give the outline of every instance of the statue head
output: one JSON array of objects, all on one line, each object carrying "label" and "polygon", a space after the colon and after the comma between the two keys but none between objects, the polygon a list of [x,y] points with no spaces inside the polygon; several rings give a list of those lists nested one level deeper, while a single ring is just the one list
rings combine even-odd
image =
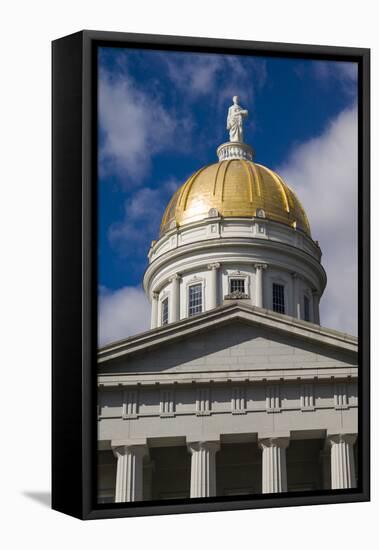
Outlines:
[{"label": "statue head", "polygon": [[238,104],[239,100],[239,97],[237,96],[233,96],[233,102],[235,105]]}]

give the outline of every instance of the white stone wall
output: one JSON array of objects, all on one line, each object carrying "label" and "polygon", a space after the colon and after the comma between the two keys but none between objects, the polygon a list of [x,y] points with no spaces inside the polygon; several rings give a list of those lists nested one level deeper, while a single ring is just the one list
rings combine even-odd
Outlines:
[{"label": "white stone wall", "polygon": [[[357,407],[357,384],[355,380],[347,379],[342,382],[330,383],[314,382],[258,384],[239,383],[203,385],[197,384],[183,388],[162,385],[162,389],[153,387],[147,388],[140,388],[136,386],[127,390],[104,390],[99,392],[99,419],[118,418],[125,420],[148,417],[159,417],[187,415],[201,415],[205,412],[212,414],[244,414],[256,412],[278,412],[299,411],[304,412],[321,410],[342,411]],[[209,392],[209,405],[200,410],[197,406],[200,391]],[[344,407],[340,406],[338,401],[335,397],[340,391],[340,385],[345,386],[346,401]],[[269,399],[270,392],[278,387],[279,402],[276,407]],[[126,410],[126,403],[130,402],[130,393],[136,394],[133,399],[136,403],[136,411]],[[310,389],[313,395],[312,404],[307,405],[303,401],[304,395],[308,395]],[[173,403],[172,410],[165,410],[162,404],[169,401]],[[242,404],[235,405],[235,395],[237,391],[241,394],[239,398]],[[167,393],[171,394],[168,398]]]},{"label": "white stone wall", "polygon": [[[230,291],[230,278],[242,278],[245,282],[245,292],[249,296],[248,303],[258,306],[257,293],[257,271],[254,264],[245,262],[222,264],[216,270],[216,288],[214,288],[214,279],[211,271],[208,267],[204,268],[193,269],[179,276],[179,318],[184,320],[188,315],[188,307],[189,287],[194,284],[202,284],[203,312],[211,309],[214,302],[212,295],[216,295],[216,305],[221,305]],[[304,303],[304,295],[309,298],[309,322],[318,323],[317,310],[314,314],[314,298],[311,285],[308,281],[299,277],[295,280],[294,274],[284,270],[273,269],[267,266],[262,272],[262,308],[273,309],[273,283],[278,283],[284,285],[285,307],[285,314],[305,320]],[[156,327],[162,325],[162,303],[167,297],[172,306],[173,294],[172,282],[168,279],[159,292]]]},{"label": "white stone wall", "polygon": [[[251,304],[272,309],[272,281],[284,282],[285,288],[286,314],[304,319],[304,294],[308,295],[310,302],[310,322],[319,323],[319,298],[322,294],[326,281],[325,274],[320,264],[320,250],[308,236],[286,226],[266,220],[256,220],[236,219],[203,221],[169,232],[152,247],[149,256],[150,264],[145,274],[144,281],[145,290],[152,303],[152,318],[151,327],[160,326],[162,317],[161,304],[163,299],[169,298],[170,308],[169,323],[188,316],[188,285],[198,282],[202,284],[203,294],[203,311],[207,311],[223,303],[224,296],[229,294],[228,281],[230,274],[238,272],[245,273]],[[256,265],[262,265],[263,296],[256,283],[257,274]],[[174,283],[179,285],[178,305],[174,304]],[[159,297],[157,308],[153,299],[156,293]],[[217,265],[215,278],[211,272]]]},{"label": "white stone wall", "polygon": [[357,433],[357,355],[349,347],[337,349],[322,343],[311,342],[289,334],[279,334],[266,328],[235,322],[168,345],[162,345],[147,353],[139,353],[125,360],[114,360],[109,364],[100,365],[99,381],[99,439],[108,441],[128,436],[143,437],[176,437],[189,435],[230,433],[287,432],[309,430],[329,432],[340,430]]},{"label": "white stone wall", "polygon": [[[99,391],[99,439],[103,441],[121,440],[127,438],[167,438],[188,436],[193,437],[219,437],[223,434],[238,434],[279,433],[286,432],[290,433],[303,432],[319,437],[321,432],[337,433],[341,430],[346,433],[357,433],[357,385],[355,380],[348,379],[343,382],[347,390],[346,405],[342,408],[338,406],[335,396],[337,390],[335,383],[329,381],[312,383],[307,381],[314,397],[311,405],[303,405],[304,383],[261,383],[219,384],[205,385],[197,384],[182,388],[162,386],[121,391],[117,390]],[[136,390],[136,411],[127,415],[125,403],[129,400],[128,392]],[[235,407],[235,393],[237,389],[243,397],[241,404]],[[167,406],[164,413],[163,400],[169,394],[172,407]],[[278,397],[277,402],[272,397],[275,393]]]},{"label": "white stone wall", "polygon": [[187,225],[181,228],[174,229],[168,232],[161,238],[153,244],[149,252],[149,257],[150,263],[171,250],[185,245],[207,240],[225,238],[233,236],[238,237],[263,239],[281,242],[301,249],[312,255],[320,261],[321,255],[321,251],[311,238],[306,234],[279,223],[264,219],[252,218],[253,219],[241,218],[229,218],[225,220],[220,218],[209,218],[209,219]]},{"label": "white stone wall", "polygon": [[[302,449],[323,448],[325,458],[325,480],[329,475],[331,488],[355,487],[354,446],[358,433],[357,348],[355,339],[330,330],[268,314],[256,325],[253,309],[246,318],[240,309],[240,317],[227,319],[226,312],[222,317],[224,324],[213,325],[211,318],[221,314],[215,311],[194,323],[200,325],[208,320],[210,325],[191,335],[186,334],[187,321],[180,326],[166,327],[163,332],[177,331],[181,338],[165,341],[159,333],[152,337],[159,340],[159,346],[135,349],[138,353],[127,353],[129,343],[115,345],[101,354],[98,379],[98,443],[100,452],[112,450],[117,460],[115,499],[119,501],[149,498],[144,488],[151,473],[148,464],[151,448],[167,448],[167,460],[171,460],[170,447],[190,453],[190,497],[212,496],[216,494],[217,453],[224,444],[255,442],[260,454],[262,492],[279,492],[288,490],[287,475],[289,471],[292,487],[303,488],[313,482],[305,461],[298,480],[293,469],[299,442],[304,441]],[[103,495],[106,499],[110,477],[109,466],[104,466]],[[290,468],[287,472],[287,450],[291,453]],[[224,308],[232,317],[234,307]],[[312,440],[316,445],[308,446],[306,442]],[[274,321],[280,318],[280,327]]]},{"label": "white stone wall", "polygon": [[[262,493],[264,475],[263,468],[263,452],[259,443],[253,440],[242,442],[226,442],[222,440],[216,453],[214,469],[216,473],[216,496],[231,496]],[[187,447],[184,442],[180,445],[165,447],[149,446],[149,455],[143,463],[143,500],[156,499],[189,498],[191,491],[191,446]],[[324,439],[291,439],[285,449],[287,486],[289,491],[331,489],[331,456],[326,452]],[[99,478],[100,482],[99,491],[101,497],[109,502],[113,501],[115,494],[117,460],[111,451],[100,451],[99,456]],[[275,482],[274,476],[267,476],[266,484]],[[280,476],[275,476],[278,481]]]}]

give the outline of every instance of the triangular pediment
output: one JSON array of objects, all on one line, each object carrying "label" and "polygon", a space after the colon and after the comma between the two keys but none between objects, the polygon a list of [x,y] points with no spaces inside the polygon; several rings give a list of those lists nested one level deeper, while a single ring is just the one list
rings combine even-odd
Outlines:
[{"label": "triangular pediment", "polygon": [[276,374],[302,371],[311,373],[321,369],[325,372],[329,369],[348,369],[356,366],[356,342],[354,338],[307,323],[300,322],[285,316],[267,314],[260,308],[248,309],[238,306],[215,310],[197,318],[170,325],[164,330],[152,331],[117,344],[114,348],[109,347],[99,354],[99,373],[105,373],[136,375],[140,374],[142,378],[157,375],[186,375],[209,376],[213,373],[223,373],[224,378],[229,371],[234,379],[238,373],[249,378],[249,373]]}]

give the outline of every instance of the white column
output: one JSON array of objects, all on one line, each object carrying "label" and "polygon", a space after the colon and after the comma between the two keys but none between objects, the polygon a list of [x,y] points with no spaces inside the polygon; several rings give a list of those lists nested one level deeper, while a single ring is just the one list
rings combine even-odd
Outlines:
[{"label": "white column", "polygon": [[263,270],[267,268],[267,264],[255,264],[254,266],[256,271],[255,276],[255,296],[252,296],[252,304],[258,307],[263,307]]},{"label": "white column", "polygon": [[295,273],[292,274],[293,282],[293,316],[296,318],[301,319],[301,304],[300,299],[299,280],[299,276]]},{"label": "white column", "polygon": [[352,434],[341,434],[328,436],[328,441],[331,448],[331,489],[337,489],[356,488],[354,456],[354,449],[353,447],[356,440],[356,435]]},{"label": "white column", "polygon": [[218,441],[205,441],[203,442],[193,442],[188,444],[188,448],[191,453],[191,478],[190,497],[194,498],[216,496],[216,452],[219,450],[220,446]]},{"label": "white column", "polygon": [[277,438],[266,438],[260,439],[259,444],[262,450],[262,493],[270,493],[287,492],[287,487],[286,453],[286,448],[289,443],[289,437],[279,437]]},{"label": "white column", "polygon": [[122,446],[113,447],[113,451],[117,459],[116,485],[115,496],[115,502],[120,502],[143,501],[143,457],[147,454],[148,450],[147,445],[120,445]]},{"label": "white column", "polygon": [[320,297],[318,292],[317,291],[313,291],[312,296],[313,294],[313,322],[317,324],[320,324],[319,307],[319,301]]},{"label": "white column", "polygon": [[155,329],[158,325],[158,302],[159,294],[155,292],[152,293],[151,312],[151,329]]},{"label": "white column", "polygon": [[180,320],[180,278],[181,278],[179,274],[176,274],[169,279],[171,283],[171,300],[169,300],[170,314],[170,322],[174,322]]},{"label": "white column", "polygon": [[218,270],[220,267],[220,263],[213,263],[208,265],[208,269],[211,270],[210,284],[210,288],[208,294],[207,293],[208,299],[208,303],[206,308],[207,310],[216,308],[218,304]]}]

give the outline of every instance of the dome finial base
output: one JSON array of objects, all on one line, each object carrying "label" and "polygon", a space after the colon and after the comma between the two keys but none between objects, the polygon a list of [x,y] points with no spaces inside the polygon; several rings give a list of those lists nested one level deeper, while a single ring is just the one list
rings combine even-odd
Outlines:
[{"label": "dome finial base", "polygon": [[217,154],[219,161],[236,159],[243,160],[248,160],[252,161],[255,155],[255,153],[252,147],[244,143],[240,142],[228,142],[220,145],[217,149]]}]

